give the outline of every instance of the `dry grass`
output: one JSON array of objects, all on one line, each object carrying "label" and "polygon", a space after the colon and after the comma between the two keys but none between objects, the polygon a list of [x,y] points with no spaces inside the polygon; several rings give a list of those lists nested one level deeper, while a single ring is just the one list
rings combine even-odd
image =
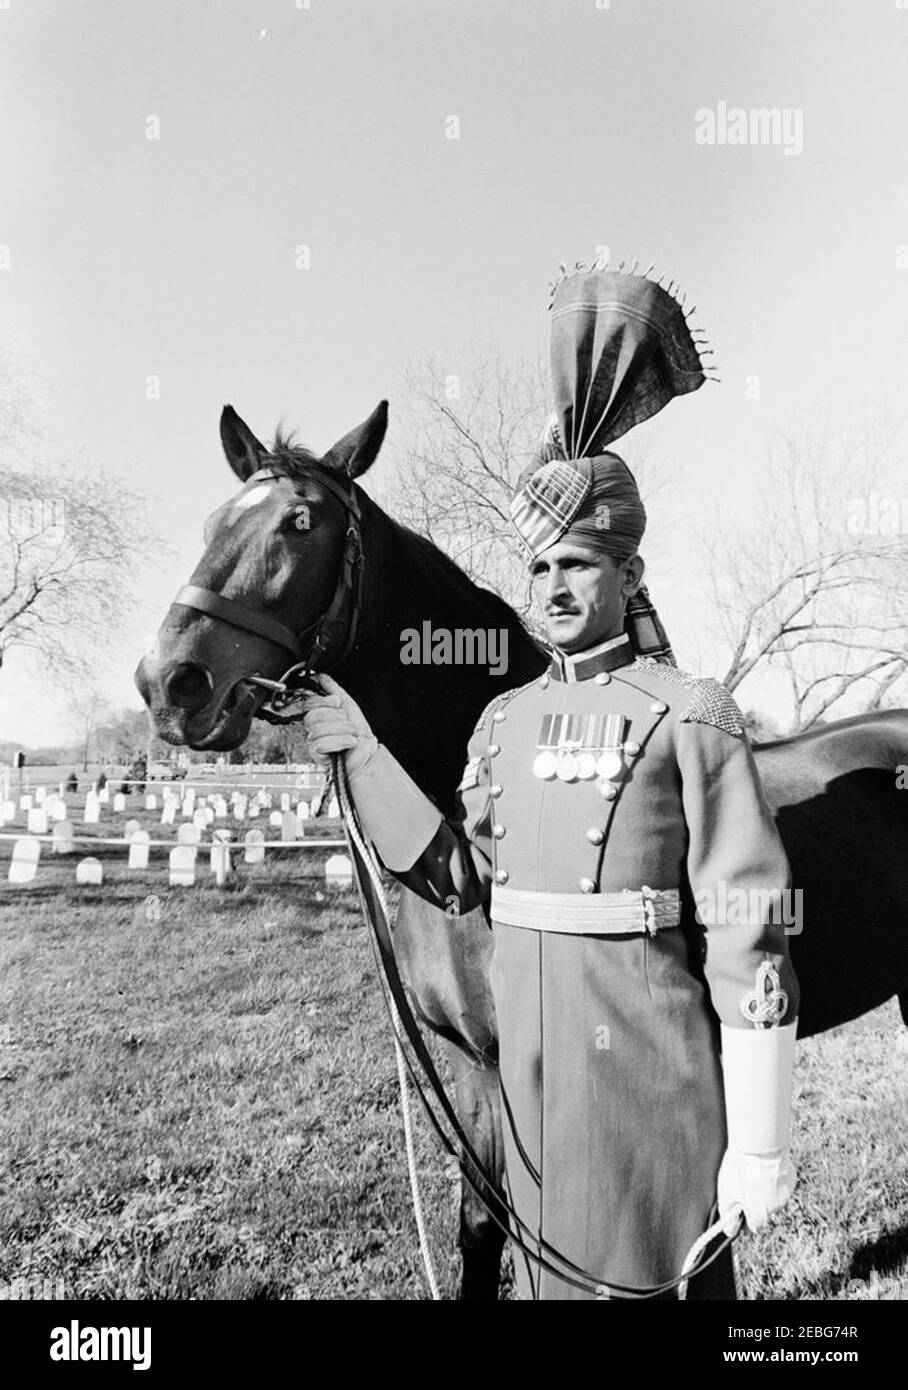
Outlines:
[{"label": "dry grass", "polygon": [[[0,1013],[3,1177],[0,1196],[0,1288],[36,1290],[45,1281],[69,1298],[380,1299],[426,1297],[409,1198],[391,1044],[367,938],[353,894],[324,893],[318,851],[307,857],[276,854],[217,890],[205,869],[195,889],[166,889],[162,858],[147,874],[126,874],[125,851],[106,854],[108,881],[100,888],[75,888],[73,859],[42,865],[35,885],[17,890],[4,883],[9,846],[0,847]],[[892,1005],[857,1023],[799,1047],[796,1124],[801,1186],[783,1219],[764,1237],[738,1242],[742,1295],[751,1298],[894,1298],[908,1292],[908,1253],[904,1105],[908,1042]],[[437,1263],[447,1296],[456,1291],[457,1176],[421,1120],[417,1126],[420,1162]],[[146,900],[158,896],[159,920]]]}]

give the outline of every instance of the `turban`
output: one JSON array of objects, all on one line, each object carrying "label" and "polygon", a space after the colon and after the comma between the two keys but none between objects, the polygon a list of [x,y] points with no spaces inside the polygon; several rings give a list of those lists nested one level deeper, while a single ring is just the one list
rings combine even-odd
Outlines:
[{"label": "turban", "polygon": [[[644,532],[647,516],[631,471],[607,446],[636,425],[657,413],[675,396],[697,390],[707,376],[701,356],[710,350],[696,341],[675,291],[634,272],[636,261],[630,272],[581,267],[555,284],[552,301],[551,370],[555,411],[546,426],[540,448],[520,477],[510,511],[513,522],[532,557],[568,535],[621,561],[636,553]],[[673,663],[669,641],[643,586],[627,605],[626,628],[636,652]]]}]

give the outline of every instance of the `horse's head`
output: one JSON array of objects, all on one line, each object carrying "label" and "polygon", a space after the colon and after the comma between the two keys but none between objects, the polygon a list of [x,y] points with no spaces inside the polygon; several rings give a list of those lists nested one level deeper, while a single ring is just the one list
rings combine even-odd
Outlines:
[{"label": "horse's head", "polygon": [[382,402],[368,420],[338,441],[322,458],[278,440],[271,452],[263,446],[229,405],[222,412],[220,433],[227,459],[243,488],[209,516],[204,529],[205,549],[189,581],[170,607],[154,643],[137,668],[134,679],[150,710],[156,733],[169,742],[204,749],[230,750],[247,738],[253,716],[267,698],[267,691],[248,682],[251,675],[275,680],[294,663],[308,658],[315,647],[314,667],[335,663],[349,633],[356,606],[354,575],[359,563],[359,515],[353,480],[366,471],[378,454],[387,424],[387,402]]}]

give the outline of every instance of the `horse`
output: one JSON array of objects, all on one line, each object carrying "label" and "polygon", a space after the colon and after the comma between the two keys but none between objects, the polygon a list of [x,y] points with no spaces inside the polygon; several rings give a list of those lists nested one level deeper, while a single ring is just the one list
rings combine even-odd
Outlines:
[{"label": "horse", "polygon": [[[388,421],[386,401],[321,457],[279,433],[267,449],[229,405],[220,421],[221,445],[242,489],[207,519],[203,551],[188,586],[178,594],[134,676],[159,736],[173,744],[226,751],[241,746],[268,694],[249,677],[277,680],[293,659],[330,672],[360,705],[378,737],[446,816],[454,816],[467,741],[481,712],[495,696],[535,679],[549,663],[546,651],[502,598],[474,583],[430,541],[398,524],[371,499],[358,482],[378,457]],[[807,733],[754,746],[755,760],[804,904],[790,946],[801,989],[800,1038],[841,1025],[897,996],[908,1024],[908,937],[904,925],[908,798],[898,793],[897,769],[908,763],[908,710],[891,710],[846,719]],[[394,950],[415,1015],[442,1041],[451,1069],[458,1115],[496,1190],[463,1181],[459,1240],[462,1257],[460,1299],[497,1299],[506,1217],[498,1202],[503,1180],[495,1015],[488,979],[493,937],[482,908],[456,920],[402,888],[394,926]],[[497,629],[507,637],[507,670],[476,664],[406,664],[401,660],[403,635],[428,630]]]}]

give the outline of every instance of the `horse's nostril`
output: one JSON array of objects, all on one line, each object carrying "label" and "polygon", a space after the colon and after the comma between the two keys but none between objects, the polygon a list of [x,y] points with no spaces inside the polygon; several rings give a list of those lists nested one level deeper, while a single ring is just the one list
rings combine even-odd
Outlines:
[{"label": "horse's nostril", "polygon": [[185,709],[200,709],[207,703],[213,689],[213,680],[209,671],[202,666],[192,663],[180,663],[173,667],[165,682],[165,688],[169,701],[175,706]]}]

